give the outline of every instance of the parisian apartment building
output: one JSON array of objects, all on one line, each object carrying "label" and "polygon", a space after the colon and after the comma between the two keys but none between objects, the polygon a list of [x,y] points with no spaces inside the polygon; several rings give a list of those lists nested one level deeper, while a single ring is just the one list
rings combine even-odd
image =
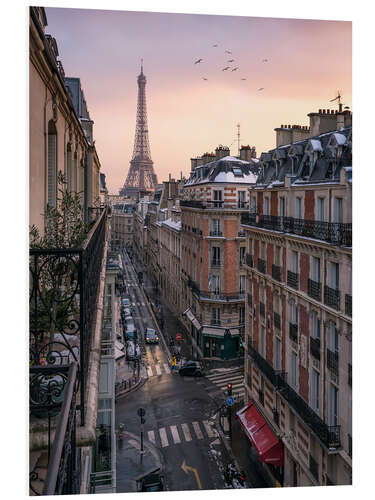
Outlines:
[{"label": "parisian apartment building", "polygon": [[276,129],[276,148],[260,155],[258,180],[248,191],[254,202],[249,212],[242,215],[241,229],[245,234],[246,255],[244,261],[246,278],[245,327],[245,386],[250,410],[255,407],[280,441],[279,453],[284,453],[283,467],[266,466],[276,479],[283,480],[283,486],[338,485],[351,484],[352,428],[352,145],[352,116],[349,110],[342,111],[341,105],[339,111],[323,110],[309,114],[310,127],[284,125]]},{"label": "parisian apartment building", "polygon": [[132,245],[133,241],[133,228],[134,222],[133,213],[135,209],[135,205],[134,200],[115,195],[108,195],[108,201],[111,207],[112,216],[111,217],[111,249],[114,250],[128,247]]}]

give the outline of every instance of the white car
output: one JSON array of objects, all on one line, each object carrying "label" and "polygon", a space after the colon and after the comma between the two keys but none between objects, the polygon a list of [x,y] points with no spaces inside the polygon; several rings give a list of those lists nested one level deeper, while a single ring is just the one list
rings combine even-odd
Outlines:
[{"label": "white car", "polygon": [[131,303],[129,298],[123,298],[122,301],[122,305],[126,307],[130,307]]},{"label": "white car", "polygon": [[123,307],[123,311],[124,315],[126,318],[132,315],[131,310],[129,307]]}]

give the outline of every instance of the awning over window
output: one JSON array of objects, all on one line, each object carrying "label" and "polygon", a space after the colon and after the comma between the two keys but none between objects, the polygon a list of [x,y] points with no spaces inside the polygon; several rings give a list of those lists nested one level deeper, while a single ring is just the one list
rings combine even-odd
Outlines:
[{"label": "awning over window", "polygon": [[284,456],[283,445],[275,435],[259,412],[252,401],[251,402],[235,414],[246,434],[258,452],[260,461],[274,465],[279,467],[284,465]]},{"label": "awning over window", "polygon": [[226,330],[227,329],[215,328],[205,326],[202,331],[203,336],[204,335],[216,337],[224,337]]},{"label": "awning over window", "polygon": [[201,326],[199,322],[194,315],[190,308],[188,308],[183,314],[188,318],[197,330],[201,329]]}]

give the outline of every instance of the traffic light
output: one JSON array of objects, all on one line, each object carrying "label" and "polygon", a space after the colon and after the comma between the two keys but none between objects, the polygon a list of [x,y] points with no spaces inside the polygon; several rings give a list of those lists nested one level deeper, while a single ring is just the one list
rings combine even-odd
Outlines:
[{"label": "traffic light", "polygon": [[231,396],[232,394],[232,384],[228,383],[227,386],[227,392],[228,396]]}]

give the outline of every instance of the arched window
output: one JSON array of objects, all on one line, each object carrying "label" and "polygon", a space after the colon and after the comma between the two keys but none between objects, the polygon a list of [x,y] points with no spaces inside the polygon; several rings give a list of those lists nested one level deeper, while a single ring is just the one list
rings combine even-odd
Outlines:
[{"label": "arched window", "polygon": [[66,159],[67,158],[66,162],[67,168],[66,175],[67,179],[67,188],[68,192],[72,192],[72,156],[71,145],[69,142],[67,145]]},{"label": "arched window", "polygon": [[47,184],[48,188],[47,197],[47,203],[52,207],[56,207],[57,203],[57,132],[55,124],[53,120],[50,120],[48,124],[48,156],[47,179]]}]

